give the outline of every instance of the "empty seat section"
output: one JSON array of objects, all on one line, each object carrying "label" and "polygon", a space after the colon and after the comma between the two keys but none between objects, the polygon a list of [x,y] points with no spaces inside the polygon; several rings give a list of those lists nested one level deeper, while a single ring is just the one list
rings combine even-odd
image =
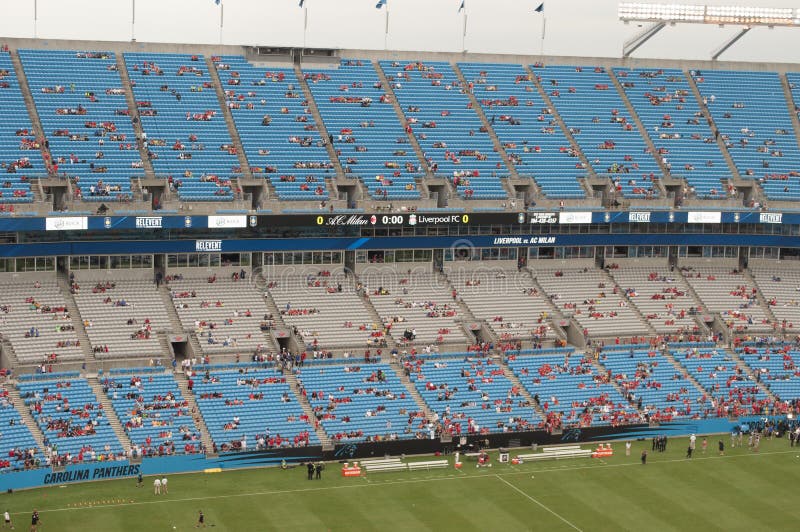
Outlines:
[{"label": "empty seat section", "polygon": [[425,413],[421,412],[389,364],[380,364],[357,365],[310,364],[295,370],[317,419],[334,442],[378,441],[427,437]]},{"label": "empty seat section", "polygon": [[194,366],[193,389],[198,406],[208,428],[210,437],[219,451],[252,450],[257,448],[261,439],[264,443],[263,448],[297,447],[320,444],[313,426],[297,402],[284,376],[278,370],[238,364],[236,369],[212,366]]},{"label": "empty seat section", "polygon": [[153,372],[150,367],[137,372],[135,368],[120,370],[113,370],[106,376],[100,376],[100,382],[104,391],[111,400],[115,412],[132,443],[140,448],[143,455],[147,456],[192,453],[200,452],[200,435],[196,429],[188,403],[183,397],[173,375],[166,372]]},{"label": "empty seat section", "polygon": [[374,199],[399,200],[412,200],[421,198],[414,178],[425,176],[420,163],[396,114],[394,107],[369,60],[343,59],[337,69],[305,71],[304,76],[310,88],[328,132],[334,140],[334,146],[341,165],[348,176],[361,179]]},{"label": "empty seat section", "polygon": [[452,180],[461,198],[488,199],[505,199],[507,194],[500,178],[509,177],[509,170],[495,151],[492,142],[463,87],[449,63],[445,62],[380,61],[380,65],[390,83],[410,127],[418,141],[434,174],[442,175]]},{"label": "empty seat section", "polygon": [[519,174],[533,177],[546,197],[554,199],[583,199],[587,195],[579,180],[586,176],[586,171],[553,115],[553,111],[546,106],[529,74],[521,64],[509,64],[459,63],[459,67],[468,82],[474,83],[474,94],[507,154]]},{"label": "empty seat section", "polygon": [[664,267],[643,268],[639,267],[622,267],[624,268],[608,270],[615,281],[646,320],[659,334],[684,333],[690,334],[700,332],[700,328],[694,317],[704,313],[704,308],[692,295],[683,276]]},{"label": "empty seat section", "polygon": [[33,202],[33,196],[28,178],[45,174],[45,167],[40,151],[39,139],[36,138],[15,70],[9,52],[0,52],[0,164],[3,174],[0,180],[0,212],[14,211],[10,204]]},{"label": "empty seat section", "polygon": [[800,173],[800,150],[797,145],[779,74],[772,72],[718,71],[705,70],[701,71],[692,71],[692,75],[734,162],[741,176],[746,179],[750,178],[760,182],[768,199],[775,200],[800,200],[800,184],[796,178]]},{"label": "empty seat section", "polygon": [[149,281],[140,280],[108,281],[86,281],[81,282],[77,290],[73,289],[75,301],[78,305],[95,357],[104,358],[138,357],[142,358],[161,357],[162,351],[157,332],[170,330],[169,317],[154,284]]},{"label": "empty seat section", "polygon": [[649,335],[650,330],[644,322],[620,295],[618,287],[606,277],[602,271],[597,269],[551,270],[537,269],[536,279],[547,295],[565,316],[573,316],[590,338]]},{"label": "empty seat section", "polygon": [[597,175],[610,177],[619,192],[629,198],[650,198],[658,195],[658,190],[653,184],[653,180],[662,178],[658,164],[628,113],[626,106],[605,69],[600,67],[552,66],[544,68],[533,68],[534,73],[538,75],[554,106],[585,155]]},{"label": "empty seat section", "polygon": [[765,310],[760,304],[758,298],[758,289],[747,277],[742,274],[721,266],[695,266],[681,269],[683,274],[688,283],[694,290],[708,312],[719,313],[731,332],[735,333],[756,332],[769,332],[773,330],[773,326]]},{"label": "empty seat section", "polygon": [[227,100],[227,105],[233,118],[252,172],[255,177],[268,177],[280,200],[329,200],[329,195],[325,180],[335,175],[334,166],[330,160],[294,70],[290,68],[256,68],[240,56],[213,57]]},{"label": "empty seat section", "polygon": [[268,290],[281,314],[283,320],[288,326],[293,327],[303,340],[309,350],[324,349],[328,350],[347,347],[362,348],[370,346],[380,347],[386,344],[384,326],[374,321],[352,281],[340,273],[318,272],[322,275],[308,275],[276,274],[274,278],[268,279]]},{"label": "empty seat section", "polygon": [[221,201],[232,200],[231,179],[241,173],[238,157],[221,110],[216,92],[202,56],[174,54],[126,53],[124,57],[142,124],[155,173],[168,179],[171,186],[183,201]]},{"label": "empty seat section", "polygon": [[10,342],[19,362],[23,364],[37,364],[81,360],[84,356],[78,341],[71,318],[66,309],[66,302],[55,281],[51,279],[42,281],[8,282],[0,283],[0,321],[3,337]]},{"label": "empty seat section", "polygon": [[[452,296],[450,286],[435,274],[423,273],[400,274],[392,270],[372,270],[360,278],[366,288],[369,298],[385,325],[391,329],[392,336],[400,344],[461,344],[462,350],[468,341],[460,324],[461,319],[459,306]],[[416,333],[409,337],[408,332]]]},{"label": "empty seat section", "polygon": [[48,140],[51,154],[59,172],[68,174],[74,182],[74,195],[84,201],[127,201],[132,199],[130,179],[145,176],[121,79],[118,72],[115,53],[106,51],[29,50],[20,50],[19,53],[42,125]]},{"label": "empty seat section", "polygon": [[465,302],[476,319],[485,321],[501,341],[518,340],[531,340],[535,342],[556,339],[551,323],[550,308],[544,296],[534,286],[529,273],[507,270],[481,270],[477,271],[448,272],[448,277],[461,298]]},{"label": "empty seat section", "polygon": [[[213,276],[211,278],[172,280],[169,285],[172,300],[185,331],[194,330],[204,354],[238,351],[252,352],[266,344],[271,345],[271,341],[261,332],[260,323],[268,313],[263,297],[248,280],[234,281]],[[212,278],[215,282],[207,282]]]},{"label": "empty seat section", "polygon": [[730,179],[731,173],[697,101],[682,71],[677,69],[635,69],[615,68],[614,72],[658,151],[658,155],[667,160],[671,175],[685,178],[689,186],[693,188],[696,197],[706,199],[719,199],[728,197],[728,189],[721,181]]}]

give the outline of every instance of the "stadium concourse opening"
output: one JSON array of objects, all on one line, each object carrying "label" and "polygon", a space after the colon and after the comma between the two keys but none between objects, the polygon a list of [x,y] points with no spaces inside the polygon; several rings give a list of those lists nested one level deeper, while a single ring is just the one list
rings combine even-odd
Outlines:
[{"label": "stadium concourse opening", "polygon": [[162,47],[129,43],[25,43],[0,53],[0,97],[10,111],[0,121],[0,160],[8,171],[0,179],[0,284],[2,396],[0,452],[4,483],[15,489],[103,478],[418,454],[480,453],[486,448],[524,447],[738,431],[747,425],[762,435],[794,434],[800,412],[798,256],[800,228],[795,74],[738,66],[604,62],[594,65],[488,61],[476,56],[344,54],[280,63],[246,48]]}]

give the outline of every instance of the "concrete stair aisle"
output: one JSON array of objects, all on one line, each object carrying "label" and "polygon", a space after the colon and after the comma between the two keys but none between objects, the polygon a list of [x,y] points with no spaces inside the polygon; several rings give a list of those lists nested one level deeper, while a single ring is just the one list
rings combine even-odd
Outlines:
[{"label": "concrete stair aisle", "polygon": [[188,389],[188,380],[185,374],[179,370],[174,373],[175,380],[181,392],[182,397],[187,401],[189,408],[192,413],[192,417],[194,425],[201,437],[201,442],[205,451],[206,456],[213,457],[218,456],[213,451],[214,446],[207,426],[201,414],[193,392]]},{"label": "concrete stair aisle", "polygon": [[[492,141],[494,147],[494,151],[499,155],[505,165],[509,170],[511,178],[516,179],[521,179],[515,166],[508,157],[507,154],[478,101],[472,92],[468,90],[469,85],[462,72],[456,63],[450,65],[456,75],[461,85],[465,95],[469,98],[473,111],[475,112]],[[515,192],[508,179],[500,179],[512,199],[516,196]],[[536,191],[537,197],[540,192],[537,185]]]},{"label": "concrete stair aisle", "polygon": [[[373,62],[373,66],[377,74],[385,93],[389,96],[390,100],[404,131],[408,125],[405,115],[394,93],[390,83],[383,70],[377,62]],[[425,158],[424,153],[414,133],[406,133],[410,144],[413,148],[423,169],[428,173],[428,164]]]},{"label": "concrete stair aisle", "polygon": [[533,397],[527,389],[511,369],[501,355],[495,355],[494,358],[497,364],[502,370],[506,378],[515,386],[519,389],[521,394],[529,403],[538,416],[543,420],[546,418],[546,414],[539,404],[537,404]]},{"label": "concrete stair aisle", "polygon": [[189,332],[186,336],[188,340],[188,344],[193,357],[198,358],[203,357],[203,353],[199,338],[197,336],[194,332]]},{"label": "concrete stair aisle", "polygon": [[662,354],[686,379],[692,383],[697,390],[708,397],[712,394],[702,386],[680,363],[671,353],[668,348],[662,351]]},{"label": "concrete stair aisle", "polygon": [[208,55],[205,59],[210,78],[217,94],[221,112],[224,117],[232,141],[237,151],[237,155],[241,170],[241,177],[250,180],[255,179],[250,168],[250,167],[231,113],[227,105],[227,99],[215,65]]},{"label": "concrete stair aisle", "polygon": [[[44,130],[29,87],[26,75],[17,51],[13,49],[10,53],[10,57],[15,70],[22,94],[37,138],[46,139],[46,134]],[[48,174],[52,173],[52,157],[48,146],[43,142],[40,148],[43,157],[46,170]]]},{"label": "concrete stair aisle", "polygon": [[174,357],[174,351],[170,342],[167,332],[163,331],[159,331],[157,334],[162,353],[162,359],[166,361],[171,361]]},{"label": "concrete stair aisle", "polygon": [[703,99],[697,86],[694,80],[688,71],[682,71],[703,115],[715,136],[716,142],[727,164],[732,176],[738,180],[743,180],[721,136],[714,120],[707,106],[703,103]]},{"label": "concrete stair aisle", "polygon": [[[490,337],[490,341],[496,344],[500,339],[490,327],[486,326],[484,320],[478,320],[460,296],[455,299],[459,309],[460,320],[462,328],[470,341],[474,340],[474,332],[470,329],[470,324],[484,324],[483,330],[489,333]],[[455,291],[458,295],[458,291],[447,276],[443,273],[439,273],[439,280],[447,283],[448,291]]]},{"label": "concrete stair aisle", "polygon": [[346,177],[342,166],[336,153],[335,147],[328,141],[330,133],[328,132],[315,101],[310,88],[299,65],[295,65],[294,69],[300,85],[302,89],[308,109],[313,117],[316,128],[324,142],[330,161],[333,163],[337,178],[343,179]]},{"label": "concrete stair aisle", "polygon": [[[669,177],[671,173],[668,167],[663,162],[661,157],[646,128],[642,122],[630,100],[627,96],[619,80],[616,76],[611,68],[605,70],[625,105],[629,115],[638,129],[640,136],[648,147],[652,156],[656,161],[664,177]],[[660,197],[666,197],[666,191],[660,179],[652,183],[658,188]]]},{"label": "concrete stair aisle", "polygon": [[170,296],[170,290],[168,285],[162,283],[158,288],[158,292],[166,309],[170,324],[170,333],[177,335],[185,334],[185,330],[178,315],[174,302]]},{"label": "concrete stair aisle", "polygon": [[15,384],[9,382],[6,387],[9,399],[19,414],[24,424],[27,426],[39,448],[39,451],[43,453],[45,447],[44,442],[44,435],[30,410],[25,404],[18,391]]},{"label": "concrete stair aisle", "polygon": [[87,333],[77,304],[70,290],[70,285],[65,273],[57,273],[57,282],[65,302],[65,305],[69,314],[77,337],[80,342],[81,351],[87,364],[96,360],[92,351],[92,347]]},{"label": "concrete stair aisle", "polygon": [[754,372],[733,349],[725,349],[725,351],[737,365],[740,368],[749,376],[753,377],[751,382],[757,385],[759,389],[765,393],[767,397],[775,401],[779,400],[762,381],[756,381]]},{"label": "concrete stair aisle", "polygon": [[0,351],[5,355],[6,359],[12,361],[13,365],[12,367],[17,368],[20,366],[19,360],[13,347],[9,340],[3,337],[0,341]]},{"label": "concrete stair aisle", "polygon": [[301,385],[293,371],[289,370],[284,370],[284,375],[304,413],[313,425],[314,430],[322,445],[323,450],[334,450],[334,444],[322,427],[317,421],[312,407],[306,396],[302,393],[302,389]]},{"label": "concrete stair aisle", "polygon": [[[360,297],[364,303],[364,305],[368,312],[370,319],[373,323],[379,324],[383,327],[383,321],[380,315],[377,311],[369,297],[363,297],[368,292],[364,291]],[[386,351],[390,351],[395,348],[399,348],[398,344],[390,332],[384,335],[387,343],[387,347]],[[354,274],[353,278],[353,282],[357,284],[358,278]]]},{"label": "concrete stair aisle", "polygon": [[[586,170],[587,177],[597,179],[598,177],[589,163],[588,159],[571,133],[555,107],[547,92],[542,85],[539,78],[527,64],[524,69],[529,74],[531,81],[537,89],[546,106],[551,110],[551,115],[555,120],[570,143],[570,145],[574,150]],[[581,183],[587,193],[587,197],[591,198],[594,194],[589,184],[587,179],[582,179]]]},{"label": "concrete stair aisle", "polygon": [[392,360],[391,366],[402,383],[405,387],[410,397],[413,398],[419,410],[425,413],[426,419],[430,421],[434,419],[436,415],[419,393],[410,379],[405,373],[403,365],[398,360]]},{"label": "concrete stair aisle", "polygon": [[631,309],[646,327],[648,331],[653,337],[658,336],[658,333],[649,321],[645,317],[633,300],[625,294],[624,288],[617,284],[615,279],[605,270],[602,270],[604,280],[606,285],[612,288],[616,287],[619,295],[627,304],[629,309]]},{"label": "concrete stair aisle", "polygon": [[[771,323],[780,326],[780,321],[776,317],[767,301],[763,296],[761,288],[748,269],[743,269],[742,274],[751,286],[757,288],[756,299],[764,311]],[[773,329],[777,331],[778,329]]]},{"label": "concrete stair aisle", "polygon": [[798,117],[798,113],[795,109],[795,103],[788,80],[785,73],[778,74],[779,75],[783,89],[784,95],[792,122],[794,130],[796,142],[800,147],[800,118]]},{"label": "concrete stair aisle", "polygon": [[104,414],[115,434],[118,438],[123,448],[127,452],[132,448],[132,443],[125,430],[113,407],[111,399],[103,391],[99,378],[96,376],[90,376],[87,379],[89,385],[93,391],[103,408]]},{"label": "concrete stair aisle", "polygon": [[152,162],[148,156],[148,151],[141,139],[144,138],[140,115],[133,93],[133,89],[130,78],[128,74],[123,55],[117,52],[116,57],[117,68],[125,93],[125,97],[130,113],[133,129],[137,139],[136,143],[139,151],[145,173],[145,177],[149,179],[155,179],[155,173],[153,167]]}]

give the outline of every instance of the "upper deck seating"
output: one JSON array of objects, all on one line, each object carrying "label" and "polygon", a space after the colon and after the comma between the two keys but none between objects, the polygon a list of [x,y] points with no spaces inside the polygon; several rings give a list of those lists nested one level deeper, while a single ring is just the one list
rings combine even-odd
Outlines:
[{"label": "upper deck seating", "polygon": [[0,174],[0,204],[26,203],[34,201],[28,177],[45,174],[45,166],[40,151],[41,137],[37,139],[25,104],[19,81],[8,52],[0,52]]},{"label": "upper deck seating", "polygon": [[776,72],[717,71],[716,70],[693,71],[692,75],[737,168],[742,178],[750,178],[760,182],[768,199],[775,200],[800,200],[800,186],[796,177],[800,176],[800,150],[797,145],[780,78]]},{"label": "upper deck seating", "polygon": [[606,278],[602,271],[596,269],[552,270],[536,269],[536,279],[553,303],[561,309],[562,313],[573,316],[591,338],[648,335],[649,330],[646,324],[629,306],[620,294],[620,288]]},{"label": "upper deck seating", "polygon": [[637,69],[615,68],[614,72],[658,151],[658,155],[668,161],[671,175],[684,177],[689,185],[694,188],[696,198],[720,199],[728,197],[728,188],[722,183],[730,178],[730,171],[707,122],[683,72],[678,69]]},{"label": "upper deck seating", "polygon": [[587,195],[579,180],[587,176],[578,155],[573,149],[554,117],[551,109],[546,106],[529,74],[521,64],[457,63],[468,82],[474,84],[473,92],[509,158],[520,175],[531,175],[546,197],[553,199],[583,199]]},{"label": "upper deck seating", "polygon": [[182,201],[224,201],[233,199],[230,180],[241,173],[238,157],[232,141],[203,56],[178,54],[125,53],[124,58],[141,118],[142,129],[147,136],[147,144],[155,173],[159,176],[167,176],[171,186],[176,189]]},{"label": "upper deck seating", "polygon": [[730,330],[735,333],[752,332],[765,332],[772,331],[773,327],[769,320],[764,308],[760,305],[757,296],[757,288],[750,283],[746,277],[741,274],[722,267],[709,266],[703,267],[698,266],[690,269],[682,269],[682,273],[708,311],[720,314]]},{"label": "upper deck seating", "polygon": [[418,159],[373,66],[369,60],[343,59],[337,69],[304,71],[305,78],[309,85],[342,167],[347,175],[360,179],[367,187],[372,198],[391,200],[412,200],[421,198],[414,178],[425,175]]},{"label": "upper deck seating", "polygon": [[490,199],[505,199],[507,194],[500,179],[510,176],[510,172],[494,149],[491,138],[485,130],[466,92],[469,88],[463,87],[449,63],[445,62],[380,61],[380,65],[390,83],[410,127],[418,141],[434,174],[445,176],[452,180],[461,198]]},{"label": "upper deck seating", "polygon": [[499,270],[490,271],[480,270],[476,272],[470,271],[449,272],[448,276],[459,296],[465,302],[476,319],[484,320],[497,335],[501,341],[520,339],[525,340],[529,339],[537,343],[541,341],[554,339],[555,335],[551,323],[550,308],[543,294],[533,287],[533,282],[527,272]]},{"label": "upper deck seating", "polygon": [[254,176],[263,176],[269,179],[280,200],[328,200],[329,196],[325,180],[336,174],[294,70],[290,68],[256,68],[241,56],[222,56],[213,58],[227,99],[227,104],[235,123],[247,158]]},{"label": "upper deck seating", "polygon": [[628,113],[626,106],[605,69],[601,67],[549,66],[545,68],[533,68],[534,73],[540,77],[543,88],[548,94],[554,106],[597,174],[609,176],[619,192],[630,198],[650,198],[658,196],[658,190],[653,184],[653,180],[662,178],[658,164]]},{"label": "upper deck seating", "polygon": [[143,280],[91,281],[87,280],[75,291],[74,296],[84,321],[84,325],[96,358],[144,357],[162,357],[162,348],[156,333],[166,330],[170,328],[167,312],[154,284]]},{"label": "upper deck seating", "polygon": [[370,300],[386,326],[391,330],[393,338],[401,343],[415,343],[428,344],[457,343],[464,344],[468,341],[459,322],[461,318],[458,304],[454,299],[447,283],[434,274],[426,273],[399,274],[392,270],[385,271],[373,270],[368,274],[360,276]]},{"label": "upper deck seating", "polygon": [[85,201],[126,201],[132,198],[130,179],[145,176],[121,79],[118,72],[115,53],[106,51],[31,50],[20,50],[19,53],[42,125],[48,140],[50,151],[59,173],[66,173],[75,181],[74,194]]}]

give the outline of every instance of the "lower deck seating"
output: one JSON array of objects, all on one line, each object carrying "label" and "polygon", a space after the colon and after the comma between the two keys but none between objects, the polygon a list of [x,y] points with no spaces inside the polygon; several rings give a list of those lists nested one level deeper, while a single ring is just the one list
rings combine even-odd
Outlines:
[{"label": "lower deck seating", "polygon": [[737,365],[736,361],[727,352],[712,348],[689,348],[672,349],[672,355],[709,394],[702,399],[703,404],[708,404],[716,416],[761,414],[771,402],[757,385],[753,376]]},{"label": "lower deck seating", "polygon": [[800,361],[800,353],[795,346],[787,344],[770,347],[745,347],[738,350],[738,355],[747,365],[753,373],[758,381],[768,388],[779,400],[791,401],[800,397],[800,369],[798,365]]},{"label": "lower deck seating", "polygon": [[42,458],[40,450],[29,429],[9,398],[9,392],[5,386],[0,386],[0,473],[25,469],[38,466]]},{"label": "lower deck seating", "polygon": [[396,375],[393,369],[386,363],[364,365],[309,365],[295,371],[317,418],[328,435],[335,441],[375,441],[418,438],[426,435],[424,428],[427,420]]},{"label": "lower deck seating", "polygon": [[82,378],[64,378],[66,379],[26,381],[18,384],[20,395],[30,410],[45,437],[45,445],[50,448],[55,460],[62,463],[101,461],[124,458],[123,448],[112,429],[100,403],[86,380]]},{"label": "lower deck seating", "polygon": [[602,350],[600,361],[604,367],[611,371],[613,379],[627,395],[627,399],[633,403],[649,418],[660,421],[669,421],[676,418],[698,418],[707,411],[699,403],[702,393],[671,362],[658,351],[632,348],[618,350],[613,347]]},{"label": "lower deck seating", "polygon": [[619,425],[640,421],[640,414],[617,390],[610,382],[608,374],[600,374],[591,361],[576,353],[568,351],[562,354],[531,356],[510,356],[507,360],[510,367],[526,388],[540,404],[547,417],[544,427],[549,430],[564,427],[583,427],[601,425]]},{"label": "lower deck seating", "polygon": [[215,446],[221,452],[270,448],[299,447],[320,444],[311,422],[302,411],[283,375],[277,370],[243,364],[237,365],[238,369],[219,369],[215,366],[196,366],[190,378],[190,384]]},{"label": "lower deck seating", "polygon": [[165,372],[154,373],[146,369],[139,372],[135,370],[126,370],[120,373],[112,371],[110,375],[100,380],[104,391],[112,401],[113,407],[132,443],[140,448],[144,456],[190,453],[200,452],[200,436],[195,427],[187,401],[182,397],[181,392],[172,374]]},{"label": "lower deck seating", "polygon": [[429,407],[438,415],[443,431],[455,434],[484,434],[509,431],[532,430],[541,420],[516,387],[504,374],[503,369],[491,359],[469,358],[430,357],[407,359],[404,364],[416,388]]}]

